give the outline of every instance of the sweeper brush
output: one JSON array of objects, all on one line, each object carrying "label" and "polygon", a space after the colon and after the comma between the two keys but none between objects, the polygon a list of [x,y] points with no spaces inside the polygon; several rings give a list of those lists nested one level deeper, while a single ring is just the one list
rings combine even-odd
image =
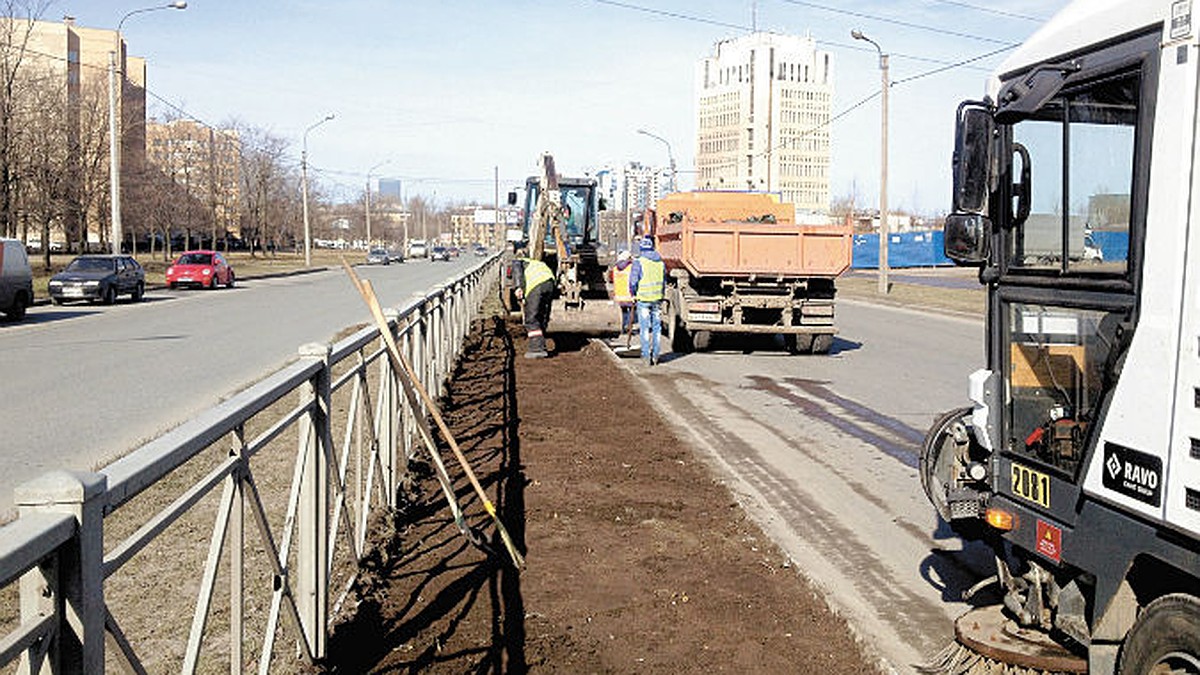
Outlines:
[{"label": "sweeper brush", "polygon": [[1039,630],[1023,628],[1004,615],[1001,604],[972,609],[955,621],[955,641],[940,652],[927,664],[916,667],[917,671],[926,675],[1042,675],[1079,674],[1088,672],[1086,661],[1052,640],[1048,634]]}]

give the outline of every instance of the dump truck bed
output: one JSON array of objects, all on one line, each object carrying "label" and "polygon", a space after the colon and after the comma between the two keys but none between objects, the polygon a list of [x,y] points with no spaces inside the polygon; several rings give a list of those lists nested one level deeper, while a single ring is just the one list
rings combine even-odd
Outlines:
[{"label": "dump truck bed", "polygon": [[850,267],[852,252],[852,230],[849,226],[799,225],[795,223],[792,205],[780,203],[770,195],[757,193],[698,192],[670,195],[660,200],[656,210],[656,236],[660,253],[670,269],[684,268],[695,277],[769,278],[836,277]]}]

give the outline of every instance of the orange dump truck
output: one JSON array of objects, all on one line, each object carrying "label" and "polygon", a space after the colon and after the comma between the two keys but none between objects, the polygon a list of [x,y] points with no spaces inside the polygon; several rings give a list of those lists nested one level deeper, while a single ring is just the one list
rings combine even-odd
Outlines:
[{"label": "orange dump truck", "polygon": [[706,349],[714,332],[782,334],[791,352],[828,353],[836,330],[834,322],[835,279],[851,265],[852,232],[849,226],[796,224],[793,204],[783,203],[771,194],[703,191],[671,194],[659,200],[648,221],[668,270],[665,323],[675,350]]}]

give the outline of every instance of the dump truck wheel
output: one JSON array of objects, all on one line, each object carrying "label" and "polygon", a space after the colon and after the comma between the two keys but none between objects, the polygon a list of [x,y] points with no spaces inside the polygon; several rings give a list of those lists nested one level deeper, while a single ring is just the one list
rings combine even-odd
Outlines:
[{"label": "dump truck wheel", "polygon": [[678,353],[690,353],[695,349],[692,340],[692,335],[682,326],[682,322],[677,320],[671,331],[671,347],[673,352]]},{"label": "dump truck wheel", "polygon": [[1194,596],[1186,594],[1172,594],[1161,597],[1152,602],[1144,609],[1128,635],[1121,653],[1119,671],[1121,675],[1149,675],[1153,673],[1200,674],[1200,601]]},{"label": "dump truck wheel", "polygon": [[784,336],[784,343],[789,353],[794,355],[811,353],[813,349],[813,336],[810,334],[790,334]]},{"label": "dump truck wheel", "polygon": [[692,336],[691,341],[696,351],[706,351],[710,349],[712,344],[712,333],[709,331],[696,331]]},{"label": "dump truck wheel", "polygon": [[678,310],[680,299],[678,293],[672,296],[673,301],[668,302],[667,318],[668,332],[670,339],[671,351],[677,353],[688,353],[694,350],[692,335],[685,327]]},{"label": "dump truck wheel", "polygon": [[691,335],[686,328],[683,327],[683,323],[679,322],[671,333],[671,351],[681,354],[685,354],[694,351],[696,347],[691,343]]},{"label": "dump truck wheel", "polygon": [[833,341],[833,334],[819,334],[814,336],[813,335],[811,351],[814,354],[827,354],[831,349]]}]

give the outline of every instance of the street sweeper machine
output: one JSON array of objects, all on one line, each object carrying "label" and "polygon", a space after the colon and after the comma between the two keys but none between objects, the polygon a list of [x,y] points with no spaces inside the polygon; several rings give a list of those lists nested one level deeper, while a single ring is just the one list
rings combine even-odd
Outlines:
[{"label": "street sweeper machine", "polygon": [[994,589],[1000,603],[973,609],[956,622],[957,642],[926,668],[931,672],[1200,673],[1200,188],[1198,90],[1200,65],[1194,9],[1191,0],[1076,0],[1014,52],[989,82],[986,98],[959,105],[953,171],[953,211],[945,223],[945,253],[959,264],[978,266],[987,295],[986,367],[969,376],[970,406],[944,414],[925,438],[920,470],[924,490],[940,516],[962,537],[986,541],[995,553],[996,573],[965,592],[978,602]]}]

